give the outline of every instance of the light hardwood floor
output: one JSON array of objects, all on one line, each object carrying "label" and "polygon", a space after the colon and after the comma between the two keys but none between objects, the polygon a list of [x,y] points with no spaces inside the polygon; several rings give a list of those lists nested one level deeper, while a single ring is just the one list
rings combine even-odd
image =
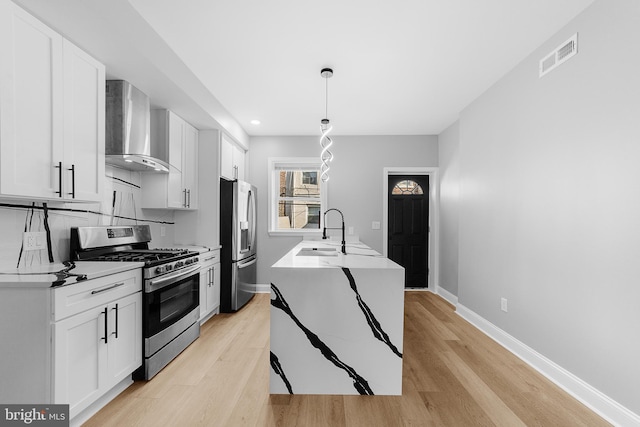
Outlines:
[{"label": "light hardwood floor", "polygon": [[269,294],[259,294],[238,313],[217,315],[203,325],[200,338],[188,348],[150,382],[136,382],[87,422],[85,426],[332,426],[583,426],[602,426],[610,425],[454,313],[454,307],[433,293],[409,291],[405,295],[405,323],[402,396],[369,396],[269,395]]}]

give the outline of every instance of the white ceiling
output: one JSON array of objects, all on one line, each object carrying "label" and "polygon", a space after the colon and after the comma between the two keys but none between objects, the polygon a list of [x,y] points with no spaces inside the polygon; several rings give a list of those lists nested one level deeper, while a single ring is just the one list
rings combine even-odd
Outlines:
[{"label": "white ceiling", "polygon": [[[316,135],[325,111],[325,82],[319,71],[326,66],[334,68],[334,76],[329,81],[329,115],[334,127],[334,134],[438,134],[453,122],[462,109],[594,0],[332,0],[316,1],[294,0],[130,0],[132,4],[251,135]],[[248,122],[257,118],[263,123],[257,127]]]},{"label": "white ceiling", "polygon": [[[199,108],[221,123],[236,120],[248,135],[316,135],[325,112],[325,81],[319,74],[323,67],[334,68],[334,77],[328,80],[329,92],[328,112],[336,135],[397,135],[438,134],[455,121],[459,112],[594,0],[342,0],[122,0],[105,2],[81,0],[16,0],[35,14],[105,62],[109,74],[136,81],[160,104],[172,104],[168,94],[174,86],[198,100]],[[111,49],[118,39],[135,38],[140,31],[148,41],[152,34],[167,44],[144,54],[164,81],[163,88],[153,86],[154,79],[128,75],[144,69],[141,64],[128,69]],[[119,14],[136,15],[129,17],[138,29],[115,25]],[[112,23],[112,36],[100,33]],[[261,126],[250,125],[252,119],[261,120]],[[199,122],[201,117],[195,114],[193,120]],[[186,75],[185,82],[176,82]]]}]

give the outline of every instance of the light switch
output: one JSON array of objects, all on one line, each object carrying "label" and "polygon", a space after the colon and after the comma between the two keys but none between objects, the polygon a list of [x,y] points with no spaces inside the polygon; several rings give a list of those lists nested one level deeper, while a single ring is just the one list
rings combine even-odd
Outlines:
[{"label": "light switch", "polygon": [[375,230],[379,230],[380,228],[380,222],[378,221],[373,221],[372,224],[372,229]]}]

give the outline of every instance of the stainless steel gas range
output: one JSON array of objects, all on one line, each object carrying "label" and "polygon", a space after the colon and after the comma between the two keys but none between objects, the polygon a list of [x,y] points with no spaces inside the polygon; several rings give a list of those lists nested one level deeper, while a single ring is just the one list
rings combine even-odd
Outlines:
[{"label": "stainless steel gas range", "polygon": [[148,249],[151,238],[149,225],[132,225],[126,226],[82,227],[72,228],[70,245],[71,259],[78,261],[133,261],[144,262],[143,273],[143,349],[143,364],[134,374],[134,379],[150,379],[200,336],[199,313],[199,260],[197,252],[181,249]]}]

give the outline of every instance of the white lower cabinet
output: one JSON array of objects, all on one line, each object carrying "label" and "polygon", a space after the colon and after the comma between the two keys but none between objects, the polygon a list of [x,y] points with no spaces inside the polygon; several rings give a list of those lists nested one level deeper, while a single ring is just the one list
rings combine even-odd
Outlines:
[{"label": "white lower cabinet", "polygon": [[140,366],[142,362],[142,283],[140,270],[133,270],[67,287],[58,288],[54,292],[53,354],[54,368],[54,403],[69,403],[71,417],[77,414],[106,393]]},{"label": "white lower cabinet", "polygon": [[141,291],[128,296],[69,317],[54,324],[54,365],[55,403],[69,403],[71,417],[84,409],[129,375],[140,366],[142,354],[141,339],[142,298]]},{"label": "white lower cabinet", "polygon": [[220,301],[220,250],[218,249],[200,255],[203,260],[200,272],[200,322],[203,323],[219,311]]},{"label": "white lower cabinet", "polygon": [[0,287],[0,325],[14,325],[2,330],[4,341],[10,345],[0,347],[0,403],[43,403],[68,404],[72,419],[124,381],[142,364],[142,274],[140,268],[64,286],[49,288]]},{"label": "white lower cabinet", "polygon": [[54,324],[54,393],[55,399],[54,403],[68,403],[70,407],[70,415],[86,407],[102,395],[104,379],[106,375],[107,348],[100,340],[99,331],[103,330],[102,324],[104,324],[103,312],[101,308],[95,308]]}]

